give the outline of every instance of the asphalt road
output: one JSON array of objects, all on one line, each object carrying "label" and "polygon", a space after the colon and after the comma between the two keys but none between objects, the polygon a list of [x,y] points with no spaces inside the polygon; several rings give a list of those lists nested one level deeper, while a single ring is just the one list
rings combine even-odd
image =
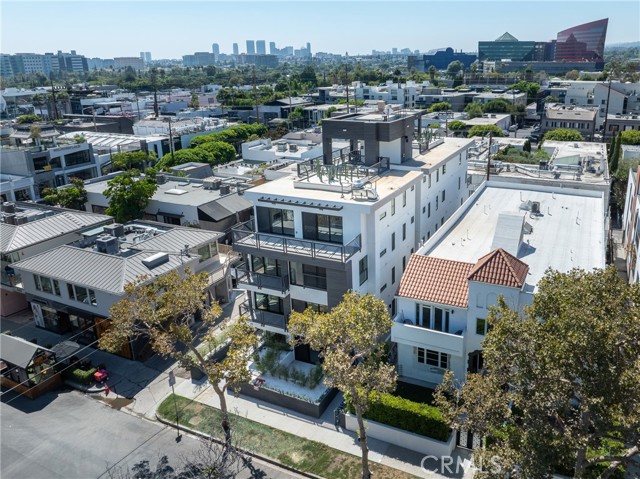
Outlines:
[{"label": "asphalt road", "polygon": [[[0,409],[1,422],[0,475],[3,479],[82,479],[119,477],[108,471],[112,469],[126,471],[142,460],[148,460],[153,471],[160,457],[166,454],[173,468],[180,469],[182,465],[182,458],[191,456],[203,446],[198,439],[183,435],[180,442],[176,442],[176,430],[166,426],[133,416],[112,408],[102,402],[75,391],[60,391],[45,395],[35,400],[16,396],[12,393],[3,394]],[[237,478],[271,478],[286,479],[299,477],[252,459],[252,469],[245,469],[238,474]]]}]

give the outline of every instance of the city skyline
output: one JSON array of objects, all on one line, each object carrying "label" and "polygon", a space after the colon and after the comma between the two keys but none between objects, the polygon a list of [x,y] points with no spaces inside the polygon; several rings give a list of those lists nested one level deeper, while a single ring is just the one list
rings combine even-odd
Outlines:
[{"label": "city skyline", "polygon": [[[557,32],[578,24],[609,18],[607,44],[640,41],[640,27],[636,19],[640,16],[640,3],[634,0],[607,2],[580,1],[492,2],[469,1],[441,2],[389,2],[385,1],[317,2],[288,2],[176,2],[143,0],[135,2],[67,1],[23,1],[2,1],[0,49],[2,53],[39,53],[75,50],[84,56],[105,58],[138,56],[140,51],[150,51],[154,59],[176,58],[198,51],[211,51],[211,43],[218,43],[221,53],[231,54],[233,42],[245,47],[247,40],[274,42],[281,48],[287,45],[299,50],[311,42],[313,53],[324,52],[355,55],[370,54],[372,50],[389,51],[393,48],[425,51],[449,46],[459,51],[476,51],[480,40],[493,40],[507,31],[520,40],[548,41],[555,38]],[[462,17],[456,13],[470,8],[479,10],[477,14]],[[19,18],[27,19],[31,35],[24,36],[24,23]],[[162,21],[171,19],[171,28],[162,28]],[[287,28],[274,28],[275,24],[284,24]],[[308,21],[320,27],[310,29]],[[187,36],[179,30],[184,26]],[[100,18],[100,22],[87,20]],[[50,38],[45,34],[54,31]]]}]

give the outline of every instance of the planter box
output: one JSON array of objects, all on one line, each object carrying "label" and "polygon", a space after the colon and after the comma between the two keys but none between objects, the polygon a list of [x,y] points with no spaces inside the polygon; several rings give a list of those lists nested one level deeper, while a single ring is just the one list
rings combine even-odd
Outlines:
[{"label": "planter box", "polygon": [[[369,420],[365,418],[365,424],[367,437],[381,440],[422,454],[429,454],[435,456],[447,456],[451,455],[455,447],[455,441],[456,435],[451,432],[448,441],[444,442],[424,436],[418,435],[407,431]],[[358,431],[358,426],[356,416],[347,413],[345,416],[345,429],[356,432]]]},{"label": "planter box", "polygon": [[[221,345],[206,357],[207,360],[214,362],[220,361],[226,357],[230,344],[230,339],[225,344]],[[207,375],[197,366],[193,366],[190,370],[190,374],[192,381],[198,381]]]},{"label": "planter box", "polygon": [[312,403],[265,388],[254,389],[253,385],[247,384],[241,387],[240,393],[244,395],[293,410],[312,417],[319,418],[323,413],[336,395],[338,390],[334,388],[330,389],[319,404]]}]

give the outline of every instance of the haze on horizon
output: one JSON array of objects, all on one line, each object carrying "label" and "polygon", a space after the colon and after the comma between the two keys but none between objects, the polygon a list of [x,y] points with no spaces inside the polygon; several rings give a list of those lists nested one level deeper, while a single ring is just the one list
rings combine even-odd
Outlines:
[{"label": "haze on horizon", "polygon": [[345,2],[311,1],[252,2],[139,0],[125,3],[119,0],[108,2],[88,0],[4,1],[0,3],[1,24],[0,51],[8,54],[24,52],[38,53],[75,50],[86,57],[111,58],[121,56],[138,56],[141,51],[149,51],[154,59],[175,58],[198,51],[211,51],[211,43],[219,43],[221,53],[232,53],[232,43],[238,43],[241,53],[246,51],[246,40],[263,40],[276,43],[279,48],[290,45],[297,49],[310,41],[312,53],[325,52],[354,55],[371,53],[372,49],[386,51],[393,48],[425,51],[449,46],[457,50],[476,51],[479,40],[493,40],[507,31],[520,40],[547,41],[556,37],[557,32],[579,24],[609,17],[607,44],[640,41],[640,2],[633,0],[601,1],[484,1],[476,0],[437,2],[349,1]]}]

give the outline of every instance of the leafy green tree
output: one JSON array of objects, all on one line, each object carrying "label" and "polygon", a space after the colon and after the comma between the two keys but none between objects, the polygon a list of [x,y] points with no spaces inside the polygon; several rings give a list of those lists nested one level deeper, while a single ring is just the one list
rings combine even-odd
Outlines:
[{"label": "leafy green tree", "polygon": [[42,108],[46,103],[46,99],[45,95],[41,94],[36,94],[31,97],[31,101],[34,107],[38,107],[40,112],[40,117],[42,118],[44,117]]},{"label": "leafy green tree", "polygon": [[616,171],[611,171],[610,173],[612,178],[611,185],[611,192],[613,203],[616,205],[618,209],[623,210],[626,203],[626,197],[628,182],[628,180],[630,169],[635,171],[640,163],[640,158],[631,158],[629,159],[622,159],[619,164]]},{"label": "leafy green tree", "polygon": [[228,143],[220,141],[214,141],[205,143],[195,149],[196,153],[203,151],[207,153],[208,157],[207,161],[213,166],[227,163],[236,159],[236,151],[234,147]]},{"label": "leafy green tree", "polygon": [[70,178],[68,186],[53,188],[44,188],[41,195],[45,202],[52,205],[83,211],[85,210],[84,206],[87,201],[87,193],[84,186],[84,180],[77,178]]},{"label": "leafy green tree", "polygon": [[574,69],[570,71],[565,74],[565,78],[568,80],[577,80],[579,77],[579,71]]},{"label": "leafy green tree", "polygon": [[[176,166],[187,163],[194,162],[198,162],[202,161],[200,156],[196,153],[196,149],[182,149],[174,152],[173,154],[169,153],[166,154],[157,162],[156,167],[162,170],[167,169],[171,167]],[[207,156],[207,163],[208,161],[208,154]]]},{"label": "leafy green tree", "polygon": [[522,80],[513,85],[511,88],[517,91],[523,92],[527,94],[527,103],[531,103],[536,99],[541,87],[539,83],[527,81]]},{"label": "leafy green tree", "polygon": [[484,112],[482,105],[479,103],[469,103],[465,108],[464,110],[467,114],[467,118],[470,119],[483,116]]},{"label": "leafy green tree", "polygon": [[442,102],[438,102],[433,104],[428,108],[428,112],[435,112],[446,111],[451,110],[451,104],[448,102],[444,101]]},{"label": "leafy green tree", "polygon": [[466,127],[468,125],[462,121],[458,120],[454,120],[448,123],[448,129],[454,132],[454,136],[458,136]]},{"label": "leafy green tree", "polygon": [[[216,303],[211,304],[207,302],[210,279],[206,272],[196,274],[187,269],[183,276],[174,270],[153,280],[148,276],[142,276],[136,281],[125,285],[125,297],[110,307],[110,327],[100,339],[99,347],[111,351],[117,351],[127,342],[141,337],[149,339],[152,349],[164,357],[170,357],[178,361],[181,366],[187,368],[197,367],[205,373],[211,386],[218,397],[223,418],[221,425],[226,437],[226,446],[231,445],[231,431],[225,391],[236,391],[252,379],[248,366],[252,350],[258,340],[246,317],[239,317],[226,331],[229,338],[229,348],[225,358],[217,362],[209,360],[204,352],[196,347],[199,342],[214,344],[219,333],[214,322],[222,313],[222,308]],[[195,316],[203,318],[196,328],[191,327]]]},{"label": "leafy green tree", "polygon": [[550,95],[546,97],[545,98],[545,103],[561,103],[560,99],[556,97]]},{"label": "leafy green tree", "polygon": [[613,174],[617,172],[618,168],[619,161],[622,154],[622,148],[621,150],[622,140],[622,134],[617,134],[615,140],[614,144],[612,141],[612,149],[610,157],[610,174]]},{"label": "leafy green tree", "polygon": [[298,126],[303,122],[304,118],[304,109],[300,106],[299,106],[295,108],[294,109],[289,116],[288,119],[292,124]]},{"label": "leafy green tree", "polygon": [[289,323],[289,330],[294,343],[304,343],[319,352],[323,359],[322,366],[325,376],[325,383],[347,394],[354,407],[358,423],[360,444],[362,455],[362,478],[369,479],[371,475],[368,458],[368,449],[366,432],[363,417],[371,401],[370,397],[372,393],[382,393],[391,391],[395,388],[396,375],[393,365],[385,363],[386,356],[384,344],[379,340],[389,334],[392,322],[384,302],[371,295],[360,296],[357,292],[348,292],[343,296],[343,300],[330,313],[319,313],[309,308],[304,313],[292,312]]},{"label": "leafy green tree", "polygon": [[331,118],[333,112],[337,111],[339,109],[335,108],[337,107],[331,106],[326,110],[325,117],[326,118]]},{"label": "leafy green tree", "polygon": [[16,122],[20,124],[27,124],[34,123],[42,121],[42,119],[40,116],[33,114],[26,114],[17,117]]},{"label": "leafy green tree", "polygon": [[446,70],[446,74],[451,78],[453,78],[457,77],[459,73],[463,70],[463,64],[458,60],[457,60],[450,62]]},{"label": "leafy green tree", "polygon": [[143,151],[133,151],[131,152],[121,152],[112,155],[112,168],[117,171],[122,170],[122,171],[134,169],[143,170],[153,162],[155,158],[155,153],[151,152],[147,153]]},{"label": "leafy green tree", "polygon": [[150,199],[156,191],[158,186],[154,177],[148,176],[141,176],[138,170],[133,169],[127,171],[107,182],[108,187],[103,194],[109,199],[109,206],[106,211],[107,214],[113,216],[118,223],[125,223],[131,220],[139,218],[143,215]]},{"label": "leafy green tree", "polygon": [[194,92],[191,95],[191,99],[189,105],[189,107],[195,109],[199,108],[199,101],[198,94]]},{"label": "leafy green tree", "polygon": [[479,136],[483,137],[488,135],[491,133],[493,137],[504,137],[505,135],[502,129],[495,125],[475,125],[470,128],[468,133],[468,137],[471,138],[475,136]]},{"label": "leafy green tree", "polygon": [[625,130],[620,135],[620,139],[622,144],[633,145],[640,145],[640,131],[634,130]]},{"label": "leafy green tree", "polygon": [[564,141],[583,141],[583,135],[578,131],[573,129],[561,128],[557,128],[557,129],[547,132],[544,136],[541,143],[547,140]]},{"label": "leafy green tree", "polygon": [[512,108],[512,104],[508,101],[502,98],[498,98],[488,102],[483,105],[483,109],[485,113],[507,113],[511,112]]},{"label": "leafy green tree", "polygon": [[640,450],[640,302],[640,284],[629,285],[617,273],[614,266],[603,270],[584,271],[576,269],[563,273],[549,270],[540,282],[532,305],[521,314],[509,308],[502,297],[491,310],[488,320],[492,326],[483,343],[484,374],[468,374],[462,389],[449,371],[435,394],[435,402],[452,427],[465,429],[488,438],[484,448],[474,452],[479,458],[502,469],[490,468],[483,477],[498,478],[518,467],[518,477],[545,478],[556,472],[576,478],[610,478],[619,467],[630,463]]}]

